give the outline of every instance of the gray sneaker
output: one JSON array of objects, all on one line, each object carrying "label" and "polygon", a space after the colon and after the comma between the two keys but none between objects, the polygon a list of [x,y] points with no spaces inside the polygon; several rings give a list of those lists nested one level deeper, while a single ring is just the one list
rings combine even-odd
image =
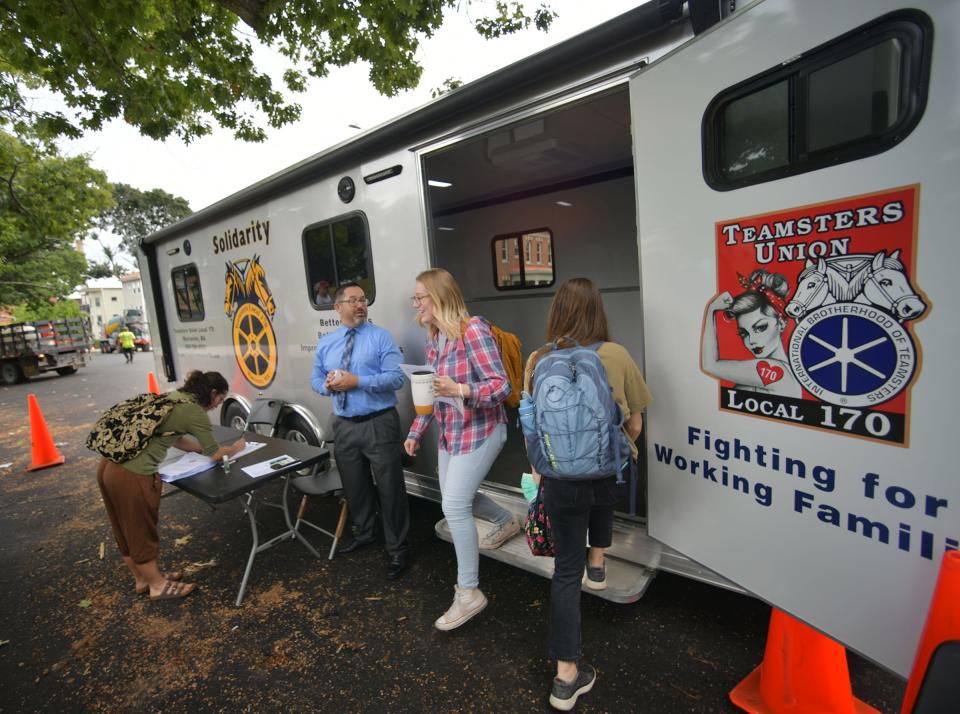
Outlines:
[{"label": "gray sneaker", "polygon": [[600,567],[593,567],[588,564],[586,567],[586,576],[584,582],[589,589],[596,590],[603,590],[607,588],[607,584],[605,572],[605,561]]},{"label": "gray sneaker", "polygon": [[485,535],[479,540],[479,548],[485,550],[492,550],[501,547],[504,543],[515,535],[520,531],[520,523],[518,517],[512,516],[509,520],[502,524],[496,525]]},{"label": "gray sneaker", "polygon": [[573,709],[580,695],[587,693],[591,690],[596,680],[596,671],[591,665],[580,663],[578,670],[578,674],[575,680],[571,682],[564,682],[560,679],[554,678],[553,684],[549,700],[550,705],[561,711],[569,711]]}]

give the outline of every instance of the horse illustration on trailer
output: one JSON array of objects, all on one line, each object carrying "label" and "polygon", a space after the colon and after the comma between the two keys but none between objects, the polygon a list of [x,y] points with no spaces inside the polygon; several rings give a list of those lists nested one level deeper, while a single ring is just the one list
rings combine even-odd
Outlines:
[{"label": "horse illustration on trailer", "polygon": [[808,261],[797,279],[797,287],[786,307],[785,314],[797,320],[818,307],[839,302],[853,302],[872,305],[885,310],[902,322],[920,317],[928,309],[926,304],[911,284],[897,250],[888,255],[882,250],[874,254],[860,254]]},{"label": "horse illustration on trailer", "polygon": [[232,317],[236,307],[243,303],[258,300],[271,319],[277,310],[267,282],[265,270],[260,264],[258,255],[254,255],[250,260],[245,259],[226,264],[224,312],[228,318]]}]

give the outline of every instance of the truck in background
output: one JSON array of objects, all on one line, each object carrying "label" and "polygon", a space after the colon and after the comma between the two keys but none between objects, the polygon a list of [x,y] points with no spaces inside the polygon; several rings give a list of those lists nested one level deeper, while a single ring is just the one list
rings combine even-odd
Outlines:
[{"label": "truck in background", "polygon": [[149,351],[151,347],[149,329],[140,312],[135,310],[129,310],[122,316],[115,316],[106,323],[103,329],[103,335],[99,340],[99,346],[101,353],[111,353],[119,350],[117,338],[125,325],[135,336],[135,349],[142,351]]},{"label": "truck in background", "polygon": [[84,367],[91,347],[91,339],[81,318],[23,322],[0,326],[0,380],[6,385],[13,385],[44,372],[54,371],[63,376],[74,374],[79,367]]}]

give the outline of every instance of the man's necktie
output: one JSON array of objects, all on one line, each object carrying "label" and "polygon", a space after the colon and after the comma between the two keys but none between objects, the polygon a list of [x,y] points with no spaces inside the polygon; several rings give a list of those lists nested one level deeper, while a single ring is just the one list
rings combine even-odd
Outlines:
[{"label": "man's necktie", "polygon": [[[356,329],[352,328],[348,330],[341,359],[340,369],[347,372],[349,367],[356,335]],[[336,392],[336,399],[338,408],[342,412],[345,408],[347,396],[347,392]]]}]

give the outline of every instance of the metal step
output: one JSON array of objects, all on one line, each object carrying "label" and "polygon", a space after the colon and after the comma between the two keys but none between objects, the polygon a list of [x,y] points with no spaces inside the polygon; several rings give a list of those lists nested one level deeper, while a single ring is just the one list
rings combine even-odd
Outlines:
[{"label": "metal step", "polygon": [[[615,515],[612,546],[606,552],[608,588],[600,592],[584,587],[582,591],[617,603],[632,603],[640,598],[656,573],[662,570],[734,591],[747,594],[743,588],[649,536],[643,521]],[[553,576],[553,558],[533,556],[527,545],[525,537],[522,532],[496,550],[480,550],[481,554],[548,578]],[[480,491],[516,516],[522,518],[527,514],[528,504],[518,489],[485,482]],[[417,477],[407,472],[407,489],[413,495],[440,502],[440,492],[435,479]],[[448,542],[452,541],[445,519],[438,522],[434,528],[437,536]],[[480,538],[493,527],[486,521],[474,519]]]},{"label": "metal step", "polygon": [[[654,572],[640,565],[616,557],[608,552],[606,559],[607,588],[598,592],[582,585],[582,592],[618,603],[632,603],[639,599],[652,579]],[[533,556],[527,544],[525,535],[521,532],[495,550],[481,550],[480,553],[491,558],[540,575],[549,579],[553,576],[554,562],[553,557],[543,557]],[[446,519],[442,519],[435,526],[436,535],[445,541],[453,543]],[[480,539],[494,527],[491,523],[474,518]]]}]

